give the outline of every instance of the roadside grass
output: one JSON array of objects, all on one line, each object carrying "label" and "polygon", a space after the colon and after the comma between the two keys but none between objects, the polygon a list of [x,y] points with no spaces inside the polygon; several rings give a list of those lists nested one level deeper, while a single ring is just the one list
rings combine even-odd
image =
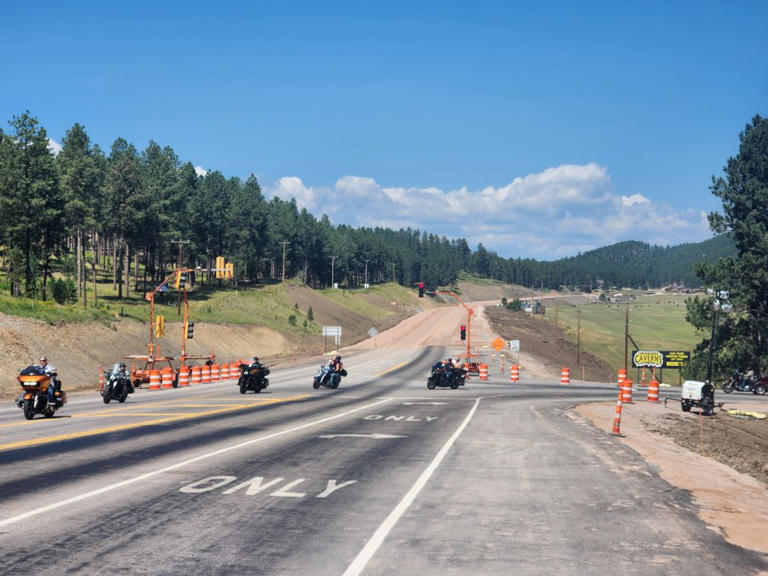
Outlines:
[{"label": "roadside grass", "polygon": [[[692,351],[694,347],[705,335],[686,322],[685,295],[664,295],[640,295],[629,304],[629,333],[641,350],[669,350]],[[626,304],[591,303],[578,306],[560,303],[558,307],[558,325],[574,343],[577,339],[578,321],[578,310],[581,310],[581,348],[604,360],[616,369],[624,366],[624,352]],[[554,306],[551,302],[547,304],[547,319],[554,323]],[[628,341],[628,368],[631,369],[633,345]]]},{"label": "roadside grass", "polygon": [[386,298],[390,300],[401,302],[410,300],[404,289],[395,289],[393,285],[384,285],[381,287],[373,286],[367,292],[363,289],[332,289],[330,288],[319,291],[322,296],[362,316],[372,319],[381,319],[393,313],[377,305],[368,295],[374,295]]},{"label": "roadside grass", "polygon": [[86,309],[80,304],[61,305],[52,300],[43,301],[20,297],[13,297],[6,295],[0,295],[0,313],[21,317],[38,319],[51,324],[62,322],[89,322],[93,321],[108,322],[115,319],[115,315],[103,307],[95,308],[91,307]]}]

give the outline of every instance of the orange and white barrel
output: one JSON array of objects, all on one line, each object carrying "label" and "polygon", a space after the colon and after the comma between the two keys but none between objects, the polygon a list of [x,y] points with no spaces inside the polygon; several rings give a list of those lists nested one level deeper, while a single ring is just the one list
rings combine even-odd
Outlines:
[{"label": "orange and white barrel", "polygon": [[172,368],[168,366],[161,368],[161,388],[166,389],[173,388],[174,374]]},{"label": "orange and white barrel", "polygon": [[102,366],[99,366],[99,376],[98,380],[99,384],[99,390],[101,393],[104,389],[105,382],[103,369]]},{"label": "orange and white barrel", "polygon": [[181,366],[179,370],[178,381],[178,387],[188,387],[190,384],[190,375],[189,368],[185,366]]},{"label": "orange and white barrel", "polygon": [[616,410],[615,415],[612,431],[612,435],[621,435],[620,429],[622,406],[622,399],[623,391],[621,388],[618,393]]},{"label": "orange and white barrel", "polygon": [[203,384],[212,382],[211,381],[211,372],[210,365],[203,365],[201,369],[201,373],[202,381]]},{"label": "orange and white barrel", "polygon": [[622,402],[626,404],[628,403],[632,403],[632,391],[633,381],[628,378],[624,380],[622,389]]},{"label": "orange and white barrel", "polygon": [[230,378],[233,379],[238,379],[240,374],[240,367],[239,369],[240,364],[237,362],[234,362],[230,363]]},{"label": "orange and white barrel", "polygon": [[220,366],[217,364],[212,364],[210,368],[211,370],[211,382],[217,382],[221,380],[221,375]]},{"label": "orange and white barrel", "polygon": [[561,371],[560,380],[560,384],[563,385],[569,385],[570,383],[570,371],[568,367],[563,367]]},{"label": "orange and white barrel", "polygon": [[659,399],[659,382],[654,378],[650,380],[648,385],[647,396],[647,401],[650,402],[658,403]]},{"label": "orange and white barrel", "polygon": [[229,364],[225,363],[221,365],[221,378],[224,382],[225,381],[230,379],[230,371]]},{"label": "orange and white barrel", "polygon": [[515,364],[510,367],[510,381],[514,383],[519,382],[519,366]]},{"label": "orange and white barrel", "polygon": [[622,368],[618,370],[617,381],[617,385],[619,389],[619,390],[623,389],[623,383],[625,379],[626,381],[627,375],[626,370]]},{"label": "orange and white barrel", "polygon": [[149,390],[161,390],[161,372],[158,370],[151,370],[150,375]]},{"label": "orange and white barrel", "polygon": [[480,364],[479,367],[479,376],[480,380],[488,380],[488,365],[486,364]]},{"label": "orange and white barrel", "polygon": [[193,366],[191,369],[191,385],[195,386],[196,385],[200,385],[202,382],[202,371],[200,366]]}]

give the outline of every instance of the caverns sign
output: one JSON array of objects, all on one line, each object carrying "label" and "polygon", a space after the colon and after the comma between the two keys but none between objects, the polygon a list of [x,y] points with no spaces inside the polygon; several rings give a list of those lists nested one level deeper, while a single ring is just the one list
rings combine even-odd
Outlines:
[{"label": "caverns sign", "polygon": [[686,351],[642,351],[638,350],[633,353],[632,363],[634,367],[638,367],[675,368],[680,368],[687,365],[690,361],[690,352]]}]

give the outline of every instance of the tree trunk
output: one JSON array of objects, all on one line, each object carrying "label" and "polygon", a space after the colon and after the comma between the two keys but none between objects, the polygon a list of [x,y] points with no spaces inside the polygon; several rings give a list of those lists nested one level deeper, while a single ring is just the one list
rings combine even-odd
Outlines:
[{"label": "tree trunk", "polygon": [[125,246],[125,297],[128,298],[129,296],[130,269],[130,263],[131,265],[130,256],[130,250],[129,246],[126,241]]},{"label": "tree trunk", "polygon": [[[117,246],[118,243],[116,238],[112,238],[112,256],[113,278],[113,290],[117,289],[118,279],[118,269]],[[120,297],[122,297],[122,293],[120,293]]]},{"label": "tree trunk", "polygon": [[83,293],[82,276],[81,272],[82,268],[81,251],[82,234],[81,230],[77,230],[76,235],[76,244],[75,248],[77,255],[76,265],[77,267],[77,282],[78,298],[82,297]]}]

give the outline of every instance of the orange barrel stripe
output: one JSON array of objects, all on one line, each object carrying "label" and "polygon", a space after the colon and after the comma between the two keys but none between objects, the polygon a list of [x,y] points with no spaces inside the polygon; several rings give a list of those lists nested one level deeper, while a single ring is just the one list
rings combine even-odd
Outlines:
[{"label": "orange barrel stripe", "polygon": [[183,366],[179,368],[178,385],[180,387],[188,387],[190,384],[190,372],[188,367]]},{"label": "orange barrel stripe", "polygon": [[150,383],[149,390],[161,390],[161,374],[159,370],[150,370]]},{"label": "orange barrel stripe", "polygon": [[569,385],[570,383],[570,371],[568,367],[563,367],[561,371],[560,382],[561,385]]},{"label": "orange barrel stripe", "polygon": [[628,378],[624,380],[622,389],[622,403],[632,403],[632,391],[633,381]]},{"label": "orange barrel stripe", "polygon": [[515,364],[510,367],[510,381],[513,382],[519,382],[519,366]]},{"label": "orange barrel stripe", "polygon": [[650,402],[658,403],[659,399],[659,383],[654,377],[649,383],[647,394],[647,401]]},{"label": "orange barrel stripe", "polygon": [[174,376],[172,367],[163,367],[161,371],[161,388],[166,389],[173,388],[173,382]]},{"label": "orange barrel stripe", "polygon": [[624,369],[619,369],[618,372],[617,380],[618,388],[621,390],[623,387],[623,383],[625,379],[626,381],[627,375],[626,370]]},{"label": "orange barrel stripe", "polygon": [[220,367],[218,364],[212,364],[210,368],[211,370],[211,382],[216,382],[221,380],[221,376]]},{"label": "orange barrel stripe", "polygon": [[191,369],[191,385],[200,385],[202,382],[202,372],[200,366],[193,366]]},{"label": "orange barrel stripe", "polygon": [[204,365],[202,368],[202,383],[210,383],[211,381],[211,372],[210,365]]},{"label": "orange barrel stripe", "polygon": [[225,381],[230,379],[230,371],[229,364],[225,363],[221,365],[221,378],[224,382]]},{"label": "orange barrel stripe", "polygon": [[479,376],[480,380],[488,380],[488,365],[486,364],[480,364],[479,367]]}]

